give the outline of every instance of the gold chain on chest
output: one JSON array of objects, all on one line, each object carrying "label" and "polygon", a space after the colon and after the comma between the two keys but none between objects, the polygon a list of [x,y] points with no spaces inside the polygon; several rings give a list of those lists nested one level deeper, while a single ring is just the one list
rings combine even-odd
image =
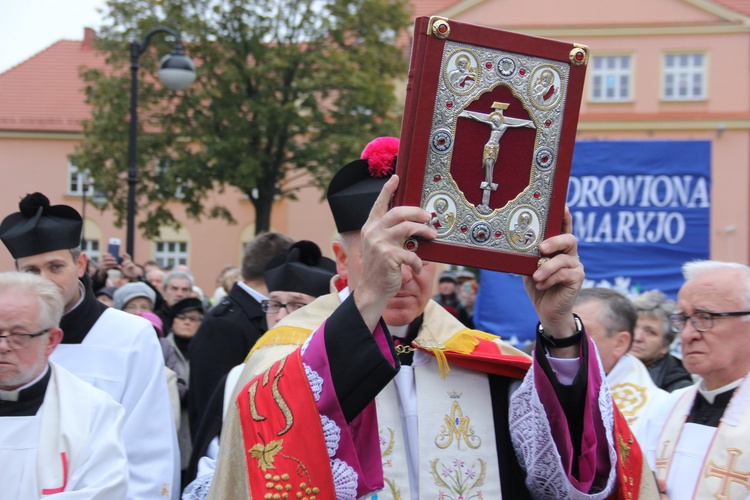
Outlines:
[{"label": "gold chain on chest", "polygon": [[415,348],[411,346],[407,345],[394,345],[397,354],[406,354],[411,353],[415,351]]}]

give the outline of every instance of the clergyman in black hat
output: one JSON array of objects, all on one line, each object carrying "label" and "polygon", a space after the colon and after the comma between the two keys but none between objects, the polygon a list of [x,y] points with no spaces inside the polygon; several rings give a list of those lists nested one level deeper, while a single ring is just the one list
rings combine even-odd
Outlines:
[{"label": "clergyman in black hat", "polygon": [[[373,493],[384,497],[436,498],[461,483],[462,494],[495,498],[571,498],[605,490],[604,497],[614,490],[614,466],[621,458],[610,452],[615,441],[604,429],[602,414],[612,415],[611,401],[589,392],[574,401],[560,398],[568,395],[553,372],[570,365],[575,391],[586,390],[586,374],[596,390],[597,359],[580,323],[572,314],[573,301],[584,279],[569,213],[562,233],[541,243],[540,254],[550,257],[526,284],[554,357],[549,360],[541,348],[537,354],[537,364],[526,378],[532,360],[495,336],[468,329],[430,298],[437,268],[403,246],[410,237],[436,239],[438,233],[428,225],[432,213],[415,206],[388,207],[401,180],[373,167],[373,156],[364,152],[362,159],[344,166],[329,184],[328,199],[341,237],[334,247],[339,277],[347,281],[347,289],[321,297],[288,317],[266,333],[248,359],[234,390],[222,433],[218,461],[208,495],[209,500],[241,495],[261,498],[276,487],[275,478],[290,478],[291,488],[315,488],[317,498],[363,498]],[[262,471],[264,454],[274,452],[273,474]],[[307,467],[304,487],[299,482],[299,464],[315,464],[315,474]],[[520,389],[511,395],[517,383],[514,379],[525,379]],[[286,380],[302,381],[284,386]],[[612,458],[592,463],[601,456]]]},{"label": "clergyman in black hat", "polygon": [[[288,252],[277,255],[269,261],[264,272],[265,281],[268,291],[268,299],[261,301],[261,307],[265,314],[269,330],[289,314],[299,310],[319,297],[330,292],[332,279],[336,273],[336,266],[334,261],[323,256],[320,249],[314,242],[303,240],[291,245]],[[195,446],[188,471],[187,481],[193,481],[198,470],[198,462],[206,454],[213,439],[218,437],[221,430],[223,402],[227,384],[233,385],[242,370],[243,364],[234,369],[218,384],[211,401],[203,416],[202,420],[193,441]],[[259,341],[262,345],[263,336]]]},{"label": "clergyman in black hat", "polygon": [[262,308],[266,314],[266,319],[269,329],[273,328],[277,323],[287,315],[303,307],[311,302],[316,298],[329,292],[331,279],[336,273],[336,266],[334,261],[323,256],[319,247],[314,242],[304,240],[296,243],[291,247],[289,253],[276,256],[269,263],[264,274],[269,292],[269,299],[262,301]]},{"label": "clergyman in black hat", "polygon": [[151,323],[143,318],[105,306],[96,299],[87,272],[87,258],[80,248],[83,220],[74,208],[64,205],[51,205],[49,199],[41,193],[32,193],[19,202],[19,212],[8,215],[0,224],[0,238],[13,257],[19,271],[37,274],[55,283],[62,291],[65,307],[60,326],[64,333],[62,341],[49,358],[74,374],[106,392],[126,409],[123,430],[129,469],[128,498],[149,498],[156,491],[171,491],[178,486],[179,473],[175,426],[167,390],[163,356]]}]

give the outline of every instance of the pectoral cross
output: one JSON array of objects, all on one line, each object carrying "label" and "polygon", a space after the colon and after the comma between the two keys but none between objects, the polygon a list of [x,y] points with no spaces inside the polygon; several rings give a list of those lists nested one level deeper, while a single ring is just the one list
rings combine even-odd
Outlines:
[{"label": "pectoral cross", "polygon": [[464,110],[457,116],[461,117],[470,118],[490,126],[491,130],[490,138],[484,147],[482,162],[482,166],[485,170],[485,179],[480,185],[480,189],[484,191],[482,199],[482,207],[489,211],[489,201],[491,193],[497,190],[498,184],[493,182],[494,167],[498,158],[500,141],[506,130],[511,127],[515,128],[520,127],[537,128],[532,120],[525,120],[504,116],[503,111],[509,107],[509,103],[494,102],[491,107],[493,111],[487,114]]}]

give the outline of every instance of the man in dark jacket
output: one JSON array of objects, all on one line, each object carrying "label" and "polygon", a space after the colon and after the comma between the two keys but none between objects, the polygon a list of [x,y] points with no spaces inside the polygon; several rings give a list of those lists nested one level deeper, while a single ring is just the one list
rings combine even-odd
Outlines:
[{"label": "man in dark jacket", "polygon": [[189,356],[191,363],[189,401],[189,413],[191,433],[195,434],[204,410],[207,406],[216,385],[231,368],[243,362],[245,357],[257,340],[267,329],[264,313],[261,308],[261,302],[267,299],[268,293],[263,273],[269,261],[276,255],[287,252],[293,241],[288,237],[279,233],[263,233],[247,244],[243,255],[242,272],[243,280],[236,283],[225,298],[206,315],[189,348]]}]

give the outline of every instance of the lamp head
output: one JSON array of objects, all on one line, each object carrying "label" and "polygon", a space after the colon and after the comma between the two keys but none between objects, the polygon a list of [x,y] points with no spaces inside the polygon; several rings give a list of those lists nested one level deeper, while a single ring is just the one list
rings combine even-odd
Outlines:
[{"label": "lamp head", "polygon": [[195,67],[191,59],[183,52],[181,48],[175,47],[174,51],[161,59],[159,70],[159,77],[163,84],[167,87],[174,90],[181,90],[187,88],[194,80],[196,76]]}]

